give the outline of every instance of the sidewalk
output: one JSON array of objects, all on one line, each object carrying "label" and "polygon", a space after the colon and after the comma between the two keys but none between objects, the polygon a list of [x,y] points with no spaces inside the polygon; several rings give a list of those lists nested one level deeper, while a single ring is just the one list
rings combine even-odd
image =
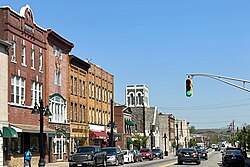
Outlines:
[{"label": "sidewalk", "polygon": [[48,163],[44,166],[47,167],[68,167],[69,165],[69,163],[67,162],[58,162],[54,163]]}]

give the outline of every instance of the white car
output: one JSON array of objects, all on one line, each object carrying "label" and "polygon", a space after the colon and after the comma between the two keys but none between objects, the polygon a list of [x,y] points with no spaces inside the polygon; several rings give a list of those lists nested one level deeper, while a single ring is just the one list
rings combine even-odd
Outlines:
[{"label": "white car", "polygon": [[129,163],[134,162],[134,160],[133,153],[131,151],[127,150],[122,150],[122,151],[124,154],[124,163]]}]

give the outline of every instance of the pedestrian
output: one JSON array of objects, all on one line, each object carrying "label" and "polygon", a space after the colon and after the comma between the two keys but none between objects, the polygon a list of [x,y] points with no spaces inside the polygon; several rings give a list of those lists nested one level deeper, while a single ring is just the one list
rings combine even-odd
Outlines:
[{"label": "pedestrian", "polygon": [[29,166],[30,167],[31,167],[31,159],[32,155],[31,150],[30,148],[29,150],[25,151],[24,156],[24,167],[25,167],[28,162]]}]

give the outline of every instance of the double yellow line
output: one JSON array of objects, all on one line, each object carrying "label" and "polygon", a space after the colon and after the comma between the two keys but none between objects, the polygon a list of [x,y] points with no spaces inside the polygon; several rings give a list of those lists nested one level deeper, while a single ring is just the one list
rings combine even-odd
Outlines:
[{"label": "double yellow line", "polygon": [[159,166],[160,167],[166,167],[171,166],[177,163],[178,162],[173,162],[171,163]]}]

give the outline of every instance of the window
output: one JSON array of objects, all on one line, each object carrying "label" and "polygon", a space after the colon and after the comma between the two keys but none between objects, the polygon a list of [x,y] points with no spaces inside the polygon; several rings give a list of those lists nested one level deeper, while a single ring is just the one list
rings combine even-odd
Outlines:
[{"label": "window", "polygon": [[11,102],[17,104],[24,104],[25,100],[25,79],[21,77],[16,76],[12,76],[11,79]]},{"label": "window", "polygon": [[97,84],[96,86],[96,100],[99,100],[98,96],[99,98],[99,88]]},{"label": "window", "polygon": [[77,78],[75,76],[74,81],[74,95],[77,95]]},{"label": "window", "polygon": [[82,87],[82,80],[80,78],[79,83],[79,96],[82,97],[83,96]]},{"label": "window", "polygon": [[57,47],[55,46],[53,46],[53,55],[56,56]]},{"label": "window", "polygon": [[21,50],[22,48],[22,65],[25,66],[26,66],[26,50],[25,41],[23,40],[22,46]]},{"label": "window", "polygon": [[97,123],[98,125],[99,121],[98,123],[99,119],[99,110],[97,108],[96,113],[96,119],[95,123]]},{"label": "window", "polygon": [[91,82],[89,82],[89,96],[91,99]]},{"label": "window", "polygon": [[73,94],[73,76],[71,76],[70,81],[70,93]]},{"label": "window", "polygon": [[11,60],[12,62],[16,62],[16,44],[15,37],[13,34],[13,36],[12,39],[13,37],[11,44]]},{"label": "window", "polygon": [[94,119],[95,113],[94,108],[92,108],[92,113],[91,117],[92,115],[91,122],[94,123]]},{"label": "window", "polygon": [[76,123],[77,119],[77,104],[75,102],[74,109],[74,120]]},{"label": "window", "polygon": [[67,116],[66,109],[67,105],[66,107],[66,101],[61,95],[55,94],[49,99],[51,103],[50,108],[50,110],[52,114],[51,118],[51,122],[58,123],[65,123],[66,121]]},{"label": "window", "polygon": [[61,75],[60,71],[55,70],[54,79],[54,81],[55,85],[59,85],[60,87],[61,83]]},{"label": "window", "polygon": [[39,71],[42,72],[43,70],[43,59],[42,61],[43,58],[42,53],[42,49],[40,47],[39,56]]},{"label": "window", "polygon": [[92,83],[91,96],[93,99],[94,97],[94,83]]},{"label": "window", "polygon": [[31,68],[34,69],[35,69],[35,54],[34,45],[32,45],[31,54]]},{"label": "window", "polygon": [[32,81],[31,88],[31,95],[32,105],[36,104],[35,103],[39,104],[40,99],[42,99],[42,84],[34,81]]},{"label": "window", "polygon": [[73,103],[71,103],[70,110],[70,119],[72,123],[73,120]]},{"label": "window", "polygon": [[63,60],[62,59],[62,51],[63,50],[59,49],[59,59]]}]

